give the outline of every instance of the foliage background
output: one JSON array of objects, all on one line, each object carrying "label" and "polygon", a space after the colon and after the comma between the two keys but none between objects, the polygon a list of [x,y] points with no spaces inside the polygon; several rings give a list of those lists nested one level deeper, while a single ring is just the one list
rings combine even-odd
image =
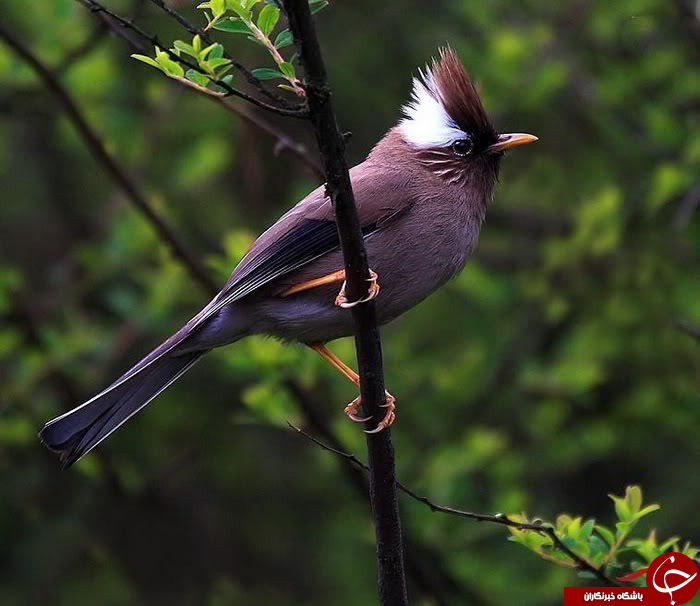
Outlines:
[{"label": "foliage background", "polygon": [[[335,2],[317,17],[342,127],[353,132],[349,157],[356,164],[394,121],[410,90],[410,76],[448,40],[480,83],[487,107],[503,130],[534,132],[541,142],[510,155],[476,256],[459,279],[384,331],[387,382],[401,405],[394,433],[400,479],[436,501],[473,510],[519,512],[551,518],[560,511],[614,520],[608,492],[622,493],[626,484],[639,483],[664,509],[644,521],[663,536],[678,535],[698,543],[697,503],[700,471],[698,217],[700,153],[700,24],[680,0],[472,2],[452,0],[384,2]],[[9,49],[0,45],[0,315],[0,604],[365,604],[375,600],[374,549],[367,505],[342,472],[343,462],[313,446],[285,426],[306,421],[289,381],[302,385],[316,411],[354,453],[364,455],[363,435],[341,413],[352,389],[306,349],[253,338],[212,355],[89,457],[65,474],[34,437],[43,421],[87,399],[191,316],[207,300],[91,157],[51,96]],[[249,125],[131,59],[123,40],[95,33],[96,20],[74,0],[49,0],[40,3],[6,2],[0,9],[0,22],[20,36],[47,65],[57,68],[93,34],[96,42],[59,73],[96,131],[222,283],[255,235],[317,183],[308,170]],[[418,503],[402,499],[405,531],[433,591],[411,581],[416,604],[559,604],[562,586],[582,581],[507,541],[506,529],[430,513]],[[170,41],[183,34],[148,2],[116,0],[110,5]],[[252,68],[264,62],[264,53],[240,37],[220,35],[230,52]],[[306,127],[292,120],[279,123],[312,148]],[[351,360],[353,343],[340,341],[334,349]],[[190,2],[172,2],[195,18]]]}]

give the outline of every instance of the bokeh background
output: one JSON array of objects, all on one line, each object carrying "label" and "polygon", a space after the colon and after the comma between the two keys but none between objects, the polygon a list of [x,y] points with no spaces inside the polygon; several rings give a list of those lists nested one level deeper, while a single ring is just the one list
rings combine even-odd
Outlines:
[{"label": "bokeh background", "polygon": [[[541,141],[508,156],[478,251],[461,276],[383,332],[387,381],[401,408],[393,431],[400,479],[437,502],[479,511],[525,512],[551,519],[561,511],[614,522],[609,494],[637,482],[661,508],[644,526],[699,543],[700,403],[698,384],[700,193],[700,23],[690,1],[647,0],[403,1],[337,0],[317,18],[342,127],[353,133],[347,154],[354,165],[397,120],[413,74],[447,41],[455,48],[481,87],[487,107],[502,130],[534,132]],[[288,429],[287,419],[365,458],[364,437],[341,413],[354,391],[310,350],[254,338],[213,354],[83,461],[65,473],[34,437],[42,422],[86,400],[196,312],[208,299],[86,148],[52,94],[16,54],[0,43],[0,604],[358,605],[376,600],[373,534],[362,483],[341,460]],[[74,0],[11,1],[0,6],[0,24],[22,40],[63,83],[95,132],[221,284],[256,235],[318,182],[303,164],[252,125],[128,57],[133,50]],[[402,496],[412,598],[416,604],[560,604],[562,586],[583,582],[568,570],[554,566],[508,540],[505,528],[437,514]],[[114,0],[108,5],[169,41],[188,36],[146,0]],[[267,64],[263,51],[239,36],[219,34],[230,52],[251,68]],[[307,124],[264,116],[314,151]],[[171,2],[199,24],[193,2]],[[352,342],[340,341],[333,349],[352,361]]]}]

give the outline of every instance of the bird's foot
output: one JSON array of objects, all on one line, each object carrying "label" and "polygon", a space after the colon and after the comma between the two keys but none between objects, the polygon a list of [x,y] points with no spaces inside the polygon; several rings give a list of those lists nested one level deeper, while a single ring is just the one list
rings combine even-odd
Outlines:
[{"label": "bird's foot", "polygon": [[[396,398],[386,390],[385,395],[385,404],[380,406],[388,409],[384,417],[378,424],[376,428],[372,430],[365,430],[365,433],[373,434],[381,431],[392,425],[396,417]],[[361,397],[359,396],[345,407],[345,414],[352,420],[356,422],[367,422],[371,417],[358,417],[357,412],[361,404]]]},{"label": "bird's foot", "polygon": [[379,294],[380,289],[377,273],[370,269],[370,278],[366,279],[370,282],[370,284],[367,296],[356,301],[350,302],[347,299],[345,291],[346,285],[346,281],[343,281],[341,289],[335,300],[336,305],[344,309],[351,308],[359,304],[372,300]]}]

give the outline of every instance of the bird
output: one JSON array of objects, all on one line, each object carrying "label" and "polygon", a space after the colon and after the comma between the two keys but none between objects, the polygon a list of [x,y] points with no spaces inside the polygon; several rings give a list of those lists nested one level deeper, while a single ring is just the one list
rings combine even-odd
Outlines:
[{"label": "bird", "polygon": [[[212,349],[233,343],[250,335],[261,334],[310,346],[354,384],[359,385],[359,375],[326,347],[327,342],[354,334],[353,320],[347,308],[374,299],[378,323],[384,325],[408,311],[458,274],[475,248],[497,180],[504,151],[536,141],[538,137],[523,133],[499,134],[486,112],[476,87],[454,50],[446,45],[413,79],[410,99],[402,108],[402,118],[380,139],[363,162],[349,170],[371,273],[367,296],[357,301],[346,300],[343,261],[332,205],[323,185],[311,192],[258,237],[219,293],[179,330],[87,402],[46,423],[39,433],[42,443],[59,455],[64,468],[76,462],[171,385]],[[387,392],[385,416],[371,432],[380,432],[392,424],[396,416],[395,398]],[[344,409],[353,421],[367,421],[357,413],[361,403],[359,396]]]}]

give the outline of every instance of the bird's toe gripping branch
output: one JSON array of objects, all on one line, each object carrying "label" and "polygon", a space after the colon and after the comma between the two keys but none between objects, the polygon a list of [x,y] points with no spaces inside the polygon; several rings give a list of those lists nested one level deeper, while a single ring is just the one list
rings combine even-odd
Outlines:
[{"label": "bird's toe gripping branch", "polygon": [[[394,396],[385,390],[385,403],[381,406],[388,409],[384,417],[378,424],[376,428],[372,430],[365,430],[365,433],[371,434],[378,433],[392,425],[396,417],[396,400]],[[345,407],[345,414],[353,421],[358,422],[365,422],[371,419],[371,417],[361,417],[357,416],[357,412],[361,405],[361,396],[359,396]]]},{"label": "bird's toe gripping branch", "polygon": [[367,280],[371,283],[370,284],[367,296],[358,300],[351,302],[348,301],[345,293],[346,281],[344,280],[340,291],[335,300],[335,304],[340,307],[346,309],[371,300],[375,298],[379,293],[380,289],[377,273],[370,269],[370,276]]},{"label": "bird's toe gripping branch", "polygon": [[[354,384],[359,386],[360,378],[358,374],[328,349],[325,345],[316,343],[309,343],[308,346],[313,349]],[[395,397],[387,391],[385,394],[385,403],[381,406],[387,408],[387,412],[375,429],[366,433],[377,433],[390,426],[394,421],[396,417],[396,412]],[[356,422],[367,422],[372,417],[360,417],[357,413],[361,405],[361,397],[359,396],[345,407],[345,412],[350,419]]]}]

